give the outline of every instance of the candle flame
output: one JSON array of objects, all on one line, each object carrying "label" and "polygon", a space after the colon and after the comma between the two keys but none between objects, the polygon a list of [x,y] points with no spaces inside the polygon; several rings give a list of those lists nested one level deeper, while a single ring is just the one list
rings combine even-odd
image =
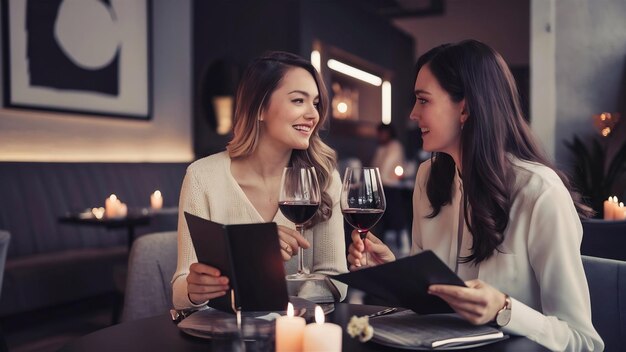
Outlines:
[{"label": "candle flame", "polygon": [[115,194],[111,194],[109,198],[110,199],[113,201],[117,200],[117,196]]},{"label": "candle flame", "polygon": [[294,315],[294,308],[291,302],[288,303],[287,312],[287,316],[289,317],[293,317]]},{"label": "candle flame", "polygon": [[316,306],[315,311],[315,320],[317,324],[323,324],[325,321],[324,313],[321,307],[320,306]]},{"label": "candle flame", "polygon": [[394,171],[395,175],[399,177],[403,176],[404,170],[402,166],[399,165],[395,167]]},{"label": "candle flame", "polygon": [[161,192],[158,190],[157,189],[154,193],[154,196],[158,198],[162,197],[161,196]]}]

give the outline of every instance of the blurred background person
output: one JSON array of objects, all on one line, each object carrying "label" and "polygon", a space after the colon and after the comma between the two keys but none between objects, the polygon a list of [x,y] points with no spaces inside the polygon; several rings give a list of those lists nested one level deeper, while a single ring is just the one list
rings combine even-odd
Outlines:
[{"label": "blurred background person", "polygon": [[410,208],[410,196],[406,202],[403,193],[411,190],[405,189],[402,181],[404,176],[405,158],[404,150],[403,146],[398,139],[393,125],[381,123],[377,129],[377,137],[378,145],[371,163],[371,166],[379,168],[387,202],[387,208],[376,228],[379,233],[384,233],[384,241],[400,256],[404,256],[408,254],[410,250],[409,238],[407,229],[409,209],[407,212],[407,204]]}]

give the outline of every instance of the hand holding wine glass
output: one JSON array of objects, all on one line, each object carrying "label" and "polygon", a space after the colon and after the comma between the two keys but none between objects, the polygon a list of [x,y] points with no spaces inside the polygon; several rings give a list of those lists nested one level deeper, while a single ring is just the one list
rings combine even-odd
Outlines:
[{"label": "hand holding wine glass", "polygon": [[[289,220],[295,223],[297,229],[304,238],[304,224],[310,220],[315,214],[319,208],[321,196],[317,177],[314,169],[310,167],[286,167],[283,172],[281,183],[281,188],[279,198],[279,208],[283,215]],[[304,267],[304,262],[303,249],[300,245],[298,252],[298,273],[291,275],[287,275],[287,280],[310,280],[323,279],[323,275],[310,274],[308,269]]]},{"label": "hand holding wine glass", "polygon": [[[366,167],[357,167],[355,168],[347,168],[344,175],[340,203],[343,215],[347,222],[357,230],[362,240],[364,240],[368,232],[380,219],[384,213],[386,206],[384,191],[380,175],[378,168]],[[367,252],[360,262],[367,265]]]}]

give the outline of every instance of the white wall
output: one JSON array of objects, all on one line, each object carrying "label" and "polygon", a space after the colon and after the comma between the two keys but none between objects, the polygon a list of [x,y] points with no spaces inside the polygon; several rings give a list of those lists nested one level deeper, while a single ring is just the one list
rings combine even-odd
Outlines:
[{"label": "white wall", "polygon": [[531,128],[549,157],[554,160],[555,148],[556,104],[556,95],[555,24],[555,0],[531,0],[531,35],[532,41],[530,51],[531,56],[530,99],[530,106],[532,119]]},{"label": "white wall", "polygon": [[421,18],[394,19],[394,24],[408,33],[415,38],[416,58],[431,48],[444,43],[455,42],[465,39],[474,39],[482,41],[491,46],[500,53],[510,65],[529,65],[529,0],[446,0],[446,8],[444,16],[432,16]]},{"label": "white wall", "polygon": [[191,126],[191,51],[191,14],[192,0],[152,0],[152,51],[153,115],[150,121],[52,113],[15,109],[0,109],[0,160],[29,161],[148,161],[154,162],[169,161],[189,161],[193,159]]}]

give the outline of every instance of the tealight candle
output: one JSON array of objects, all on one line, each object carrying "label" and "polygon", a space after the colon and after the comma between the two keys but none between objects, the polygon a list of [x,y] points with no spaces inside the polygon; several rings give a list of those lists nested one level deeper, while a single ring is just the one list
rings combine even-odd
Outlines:
[{"label": "tealight candle", "polygon": [[157,189],[155,192],[151,194],[150,199],[151,208],[154,209],[161,209],[163,205],[163,198],[161,192]]},{"label": "tealight candle", "polygon": [[302,351],[303,334],[305,326],[305,318],[294,316],[294,309],[292,303],[288,303],[287,315],[276,318],[276,352],[287,351],[295,351],[297,352]]},{"label": "tealight candle", "polygon": [[315,311],[315,323],[309,324],[304,328],[303,345],[302,352],[322,351],[326,351],[330,352],[335,351],[341,351],[342,345],[342,330],[339,325],[330,323],[325,323],[323,310],[320,306],[316,306]]}]

